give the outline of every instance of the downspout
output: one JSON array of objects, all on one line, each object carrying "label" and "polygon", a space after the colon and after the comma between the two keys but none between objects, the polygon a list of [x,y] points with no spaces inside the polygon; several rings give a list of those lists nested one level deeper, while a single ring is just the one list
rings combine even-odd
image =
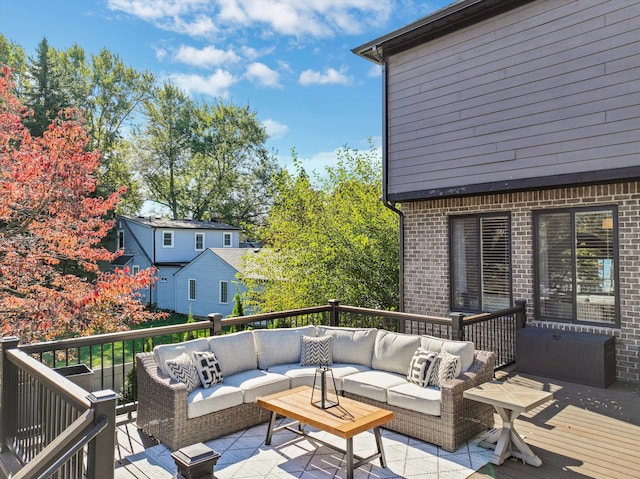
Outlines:
[{"label": "downspout", "polygon": [[404,216],[401,210],[397,208],[396,203],[389,200],[387,191],[388,177],[388,139],[387,130],[388,126],[387,93],[387,69],[386,60],[379,47],[374,44],[372,51],[382,68],[382,161],[382,195],[381,200],[383,205],[398,215],[399,219],[399,311],[404,312]]}]

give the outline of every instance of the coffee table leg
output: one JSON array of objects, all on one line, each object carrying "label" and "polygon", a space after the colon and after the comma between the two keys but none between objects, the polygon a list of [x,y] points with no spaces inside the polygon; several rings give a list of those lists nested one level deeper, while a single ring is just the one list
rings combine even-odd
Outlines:
[{"label": "coffee table leg", "polygon": [[383,446],[380,429],[379,427],[375,427],[374,429],[374,433],[376,441],[378,451],[377,451],[380,455],[380,461],[381,467],[386,468],[386,460],[384,452]]},{"label": "coffee table leg", "polygon": [[354,464],[353,447],[353,438],[346,438],[346,447],[347,469],[347,474],[346,479],[353,479],[353,475],[354,473],[353,468]]},{"label": "coffee table leg", "polygon": [[274,428],[276,420],[277,415],[276,412],[272,412],[265,442],[266,445],[270,445],[271,443]]}]

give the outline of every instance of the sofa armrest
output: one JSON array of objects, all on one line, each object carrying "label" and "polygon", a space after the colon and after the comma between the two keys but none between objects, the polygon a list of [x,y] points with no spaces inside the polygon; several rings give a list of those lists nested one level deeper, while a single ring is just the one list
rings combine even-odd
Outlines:
[{"label": "sofa armrest", "polygon": [[476,350],[474,354],[474,361],[468,370],[456,378],[445,381],[441,388],[441,411],[442,417],[458,417],[459,413],[466,404],[468,407],[470,400],[463,399],[463,391],[472,387],[480,385],[493,379],[495,362],[495,353],[488,351]]}]

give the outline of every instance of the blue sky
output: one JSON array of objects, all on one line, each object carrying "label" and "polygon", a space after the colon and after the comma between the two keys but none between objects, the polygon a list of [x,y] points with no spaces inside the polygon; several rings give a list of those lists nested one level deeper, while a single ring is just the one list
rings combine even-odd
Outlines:
[{"label": "blue sky", "polygon": [[169,79],[198,99],[210,100],[219,97],[240,105],[250,105],[271,136],[267,146],[276,150],[281,164],[287,167],[294,147],[308,170],[320,171],[335,158],[335,151],[345,145],[358,149],[367,149],[367,137],[380,145],[382,104],[380,68],[353,54],[351,49],[408,24],[452,2],[448,0],[409,1],[401,0],[0,0],[0,33],[23,47],[29,57],[45,35],[51,46],[62,51],[77,43],[90,55],[106,48],[119,55],[126,64],[140,70],[150,70],[161,80]]}]

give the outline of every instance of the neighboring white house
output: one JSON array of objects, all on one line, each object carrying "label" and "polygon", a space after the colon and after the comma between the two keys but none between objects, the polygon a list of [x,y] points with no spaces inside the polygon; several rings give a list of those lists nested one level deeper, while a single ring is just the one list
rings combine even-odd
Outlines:
[{"label": "neighboring white house", "polygon": [[253,254],[254,250],[241,246],[239,228],[215,221],[175,220],[166,218],[118,216],[117,221],[116,247],[124,252],[113,264],[119,267],[128,267],[132,273],[152,266],[157,269],[157,281],[151,289],[142,292],[142,301],[160,309],[201,316],[214,312],[228,316],[232,311],[234,304],[233,299],[238,288],[243,287],[235,278],[240,269],[242,254]]}]

